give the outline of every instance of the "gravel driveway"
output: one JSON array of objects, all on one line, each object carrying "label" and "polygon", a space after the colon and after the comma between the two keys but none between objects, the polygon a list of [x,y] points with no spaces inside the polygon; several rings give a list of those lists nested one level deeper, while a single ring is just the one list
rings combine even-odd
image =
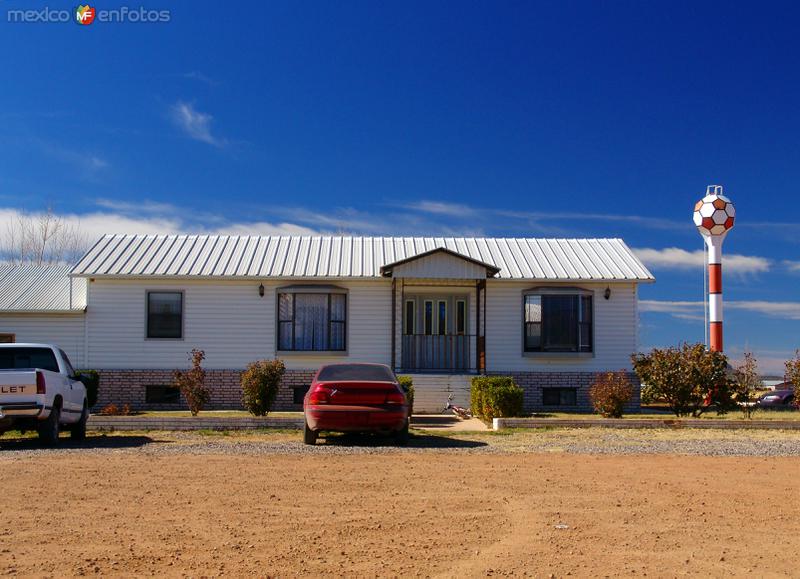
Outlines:
[{"label": "gravel driveway", "polygon": [[236,432],[214,433],[165,432],[118,433],[90,436],[86,442],[77,444],[64,437],[57,449],[41,448],[35,438],[0,437],[0,457],[18,457],[80,453],[133,453],[149,455],[200,455],[223,454],[254,455],[366,455],[426,453],[498,454],[537,453],[603,454],[673,454],[715,456],[800,456],[800,431],[728,431],[572,429],[555,429],[502,433],[459,433],[446,436],[422,430],[414,430],[408,447],[397,447],[391,439],[374,436],[338,435],[322,440],[315,447],[304,445],[296,432]]}]

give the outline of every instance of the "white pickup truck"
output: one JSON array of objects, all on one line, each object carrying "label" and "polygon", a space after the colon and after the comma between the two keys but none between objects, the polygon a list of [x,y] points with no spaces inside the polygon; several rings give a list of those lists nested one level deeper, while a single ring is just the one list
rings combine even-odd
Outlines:
[{"label": "white pickup truck", "polygon": [[87,420],[89,412],[85,387],[63,350],[54,345],[14,343],[10,344],[0,344],[0,434],[12,429],[37,431],[42,442],[53,445],[57,442],[62,425],[71,431],[72,438],[80,440],[85,438]]}]

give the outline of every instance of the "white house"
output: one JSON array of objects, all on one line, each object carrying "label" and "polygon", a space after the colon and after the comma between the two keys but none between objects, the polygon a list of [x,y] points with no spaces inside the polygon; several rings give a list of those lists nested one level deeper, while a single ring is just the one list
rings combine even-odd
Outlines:
[{"label": "white house", "polygon": [[[81,365],[101,371],[101,403],[127,403],[137,408],[172,407],[177,401],[169,387],[174,369],[186,367],[189,349],[204,349],[213,408],[240,408],[239,372],[252,360],[277,357],[286,361],[287,373],[278,402],[281,409],[296,409],[314,372],[321,364],[339,361],[379,362],[392,365],[398,373],[414,374],[417,410],[441,410],[450,390],[465,403],[470,377],[476,373],[511,374],[524,389],[527,410],[588,408],[587,389],[596,371],[630,369],[630,355],[637,350],[637,286],[655,279],[620,239],[546,239],[222,236],[172,235],[168,236],[108,235],[100,239],[71,271],[71,280],[86,282],[83,353],[61,344]],[[46,332],[35,339],[51,340]]]}]

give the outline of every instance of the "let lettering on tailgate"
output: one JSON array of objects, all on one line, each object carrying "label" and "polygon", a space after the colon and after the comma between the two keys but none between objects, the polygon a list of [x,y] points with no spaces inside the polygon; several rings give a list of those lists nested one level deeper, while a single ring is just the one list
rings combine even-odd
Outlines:
[{"label": "let lettering on tailgate", "polygon": [[36,386],[32,384],[26,385],[23,384],[19,385],[0,385],[0,395],[7,394],[36,394]]}]

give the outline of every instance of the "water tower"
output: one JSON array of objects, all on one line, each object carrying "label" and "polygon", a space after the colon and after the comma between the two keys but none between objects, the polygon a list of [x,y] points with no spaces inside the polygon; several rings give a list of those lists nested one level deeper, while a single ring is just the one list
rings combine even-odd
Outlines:
[{"label": "water tower", "polygon": [[735,216],[735,208],[731,201],[723,195],[723,187],[719,185],[709,185],[707,191],[706,196],[695,204],[693,218],[694,222],[705,241],[708,251],[708,292],[710,351],[723,352],[723,327],[722,270],[722,244],[730,229],[734,226]]}]

